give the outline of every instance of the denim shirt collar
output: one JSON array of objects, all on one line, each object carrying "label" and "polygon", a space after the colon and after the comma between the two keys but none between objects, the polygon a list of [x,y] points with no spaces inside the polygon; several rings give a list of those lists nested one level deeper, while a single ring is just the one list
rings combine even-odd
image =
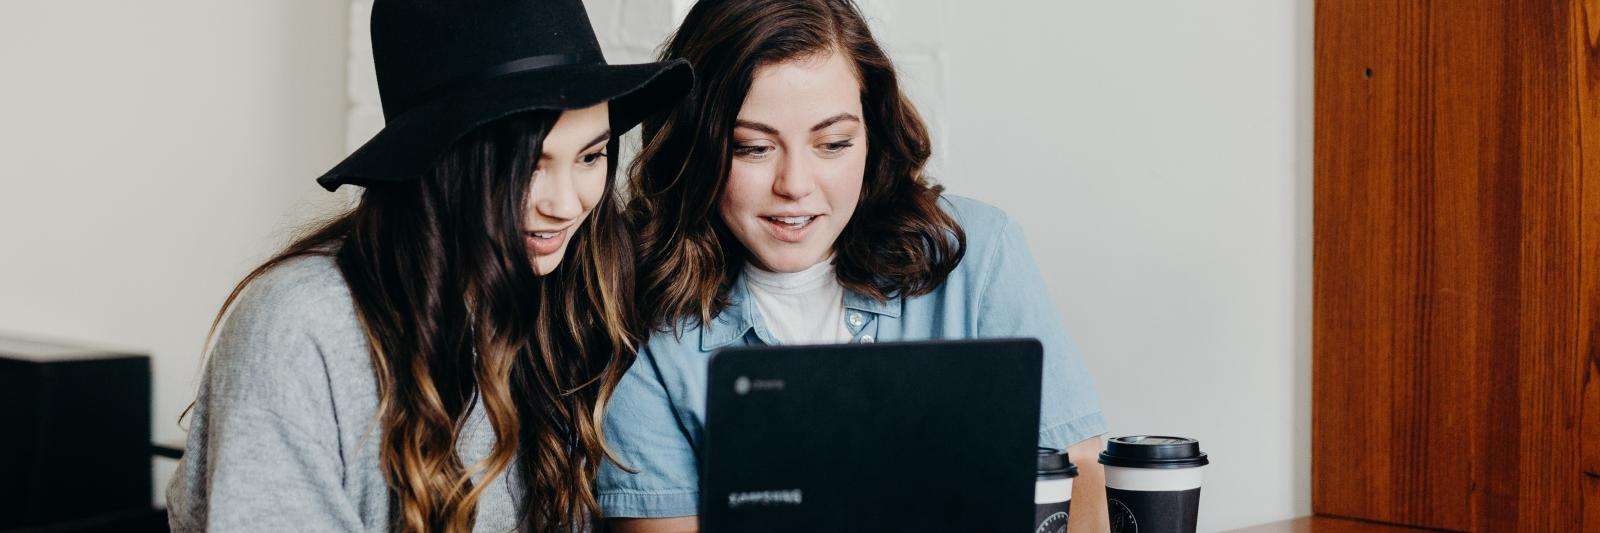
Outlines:
[{"label": "denim shirt collar", "polygon": [[[731,285],[728,296],[729,305],[713,318],[711,322],[700,326],[700,350],[706,353],[730,344],[741,338],[753,329],[760,329],[759,335],[765,332],[765,323],[754,301],[750,297],[746,277],[741,272]],[[898,294],[882,302],[845,288],[842,306],[848,310],[855,310],[895,318],[900,317],[904,304],[903,300]]]},{"label": "denim shirt collar", "polygon": [[904,302],[898,295],[890,297],[886,300],[881,302],[868,296],[846,289],[844,293],[844,309],[856,310],[894,318],[900,318]]}]

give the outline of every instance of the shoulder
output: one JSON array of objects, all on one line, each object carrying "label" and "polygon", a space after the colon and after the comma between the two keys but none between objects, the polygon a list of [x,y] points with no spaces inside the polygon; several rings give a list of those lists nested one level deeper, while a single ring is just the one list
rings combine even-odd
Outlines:
[{"label": "shoulder", "polygon": [[939,203],[940,207],[955,220],[969,235],[994,233],[1002,230],[1011,223],[1009,218],[1003,210],[981,201],[961,196],[945,194],[940,196]]},{"label": "shoulder", "polygon": [[1021,230],[1009,216],[1001,209],[975,199],[953,195],[941,195],[940,206],[961,226],[966,238],[966,249],[961,263],[951,275],[967,275],[988,271],[992,263],[1002,254],[1015,252],[1017,247],[1025,247],[1026,243],[1021,234]]},{"label": "shoulder", "polygon": [[[337,356],[351,345],[364,345],[365,337],[356,318],[349,290],[333,258],[325,256],[311,256],[291,259],[271,268],[250,282],[229,309],[216,337],[211,363],[214,372],[237,377],[289,376],[298,373],[324,373],[329,371],[324,358],[330,355]],[[367,361],[364,352],[358,360]]]},{"label": "shoulder", "polygon": [[281,262],[252,280],[229,310],[230,314],[251,315],[257,319],[278,319],[271,322],[294,322],[298,319],[315,319],[315,315],[341,311],[350,307],[350,291],[339,271],[339,267],[331,256],[306,256]]},{"label": "shoulder", "polygon": [[[672,323],[653,330],[645,343],[641,348],[641,355],[654,356],[678,357],[684,353],[700,353],[701,340],[706,328],[697,317],[681,317]],[[713,326],[720,324],[713,321]]]},{"label": "shoulder", "polygon": [[308,256],[290,259],[264,272],[249,283],[227,312],[229,326],[238,333],[256,335],[291,333],[304,333],[324,325],[353,320],[353,305],[348,287],[333,258],[326,256]]}]

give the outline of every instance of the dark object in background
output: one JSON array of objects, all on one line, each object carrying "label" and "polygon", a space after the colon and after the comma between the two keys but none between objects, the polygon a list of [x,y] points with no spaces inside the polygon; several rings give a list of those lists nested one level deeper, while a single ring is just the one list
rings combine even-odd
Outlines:
[{"label": "dark object in background", "polygon": [[113,528],[123,520],[144,521],[160,510],[152,509],[151,416],[150,360],[147,355],[97,349],[0,335],[0,530],[31,528],[53,531]]}]

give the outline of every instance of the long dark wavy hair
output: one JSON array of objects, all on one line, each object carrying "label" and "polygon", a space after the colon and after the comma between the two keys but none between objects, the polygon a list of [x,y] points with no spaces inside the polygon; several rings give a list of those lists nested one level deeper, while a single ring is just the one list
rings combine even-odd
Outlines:
[{"label": "long dark wavy hair", "polygon": [[[399,512],[397,527],[406,531],[468,531],[473,527],[477,500],[488,484],[472,483],[474,474],[488,480],[507,471],[515,457],[524,475],[524,528],[535,531],[564,532],[586,529],[597,522],[598,506],[591,487],[601,460],[612,460],[600,432],[603,406],[631,361],[641,333],[630,310],[634,278],[630,241],[613,191],[617,138],[610,140],[606,194],[572,236],[561,265],[543,277],[535,274],[523,241],[524,200],[546,136],[560,114],[542,111],[513,116],[481,127],[455,143],[422,179],[371,186],[352,210],[304,236],[246,276],[226,299],[224,312],[252,280],[285,261],[304,256],[332,256],[343,274],[369,342],[378,384],[382,466]],[[497,437],[491,452],[480,464],[464,465],[455,450],[456,439],[475,400],[479,401]]]},{"label": "long dark wavy hair", "polygon": [[877,299],[925,294],[940,286],[965,254],[965,232],[937,203],[943,187],[932,184],[923,172],[932,150],[925,123],[900,89],[893,64],[872,36],[857,6],[850,0],[700,0],[659,55],[661,60],[687,58],[701,75],[692,93],[670,112],[644,122],[642,151],[630,167],[628,219],[635,228],[640,250],[640,293],[647,325],[667,328],[686,318],[706,323],[727,306],[727,290],[747,259],[749,253],[728,230],[716,210],[730,171],[734,124],[758,67],[838,52],[853,63],[860,85],[869,151],[860,202],[835,244],[835,272],[843,287]]}]

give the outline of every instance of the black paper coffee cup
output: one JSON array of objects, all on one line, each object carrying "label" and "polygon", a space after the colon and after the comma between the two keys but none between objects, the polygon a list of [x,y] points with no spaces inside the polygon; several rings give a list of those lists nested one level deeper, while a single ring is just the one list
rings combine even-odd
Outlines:
[{"label": "black paper coffee cup", "polygon": [[1035,502],[1036,513],[1035,533],[1065,533],[1068,522],[1074,478],[1078,475],[1078,468],[1069,461],[1067,452],[1051,448],[1039,447],[1037,458]]},{"label": "black paper coffee cup", "polygon": [[1210,462],[1195,439],[1163,436],[1127,436],[1110,439],[1098,460],[1105,468],[1108,512],[1112,533],[1195,533],[1201,484],[1201,469]]}]

